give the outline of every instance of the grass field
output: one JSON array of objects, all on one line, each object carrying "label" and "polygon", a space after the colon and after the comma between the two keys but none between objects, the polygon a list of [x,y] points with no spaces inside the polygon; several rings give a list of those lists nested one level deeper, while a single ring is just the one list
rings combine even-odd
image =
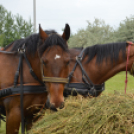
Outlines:
[{"label": "grass field", "polygon": [[[125,82],[126,76],[125,72],[122,72],[117,75],[113,77],[106,82],[106,88],[105,92],[102,92],[105,94],[110,93],[114,94],[113,93],[117,91],[117,92],[124,93],[125,91]],[[130,75],[129,74],[128,72],[128,79],[127,88],[126,92],[129,93],[134,93],[134,77]]]},{"label": "grass field", "polygon": [[[105,85],[105,91],[103,93],[104,95],[111,94],[116,94],[114,93],[121,94],[119,93],[123,94],[124,93],[125,83],[125,72],[121,72],[123,73],[120,73],[107,81]],[[132,93],[134,93],[134,78],[132,76],[128,75],[128,79],[127,90],[127,94]],[[2,125],[0,129],[0,134],[5,134],[5,123],[2,122]]]}]

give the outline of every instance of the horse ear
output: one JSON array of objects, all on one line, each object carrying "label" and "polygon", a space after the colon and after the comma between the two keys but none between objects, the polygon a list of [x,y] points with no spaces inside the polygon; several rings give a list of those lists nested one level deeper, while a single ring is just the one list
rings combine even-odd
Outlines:
[{"label": "horse ear", "polygon": [[64,31],[62,35],[62,38],[67,41],[69,39],[70,35],[70,26],[67,24],[66,23]]},{"label": "horse ear", "polygon": [[40,23],[39,26],[39,35],[41,39],[45,40],[48,36],[42,29]]}]

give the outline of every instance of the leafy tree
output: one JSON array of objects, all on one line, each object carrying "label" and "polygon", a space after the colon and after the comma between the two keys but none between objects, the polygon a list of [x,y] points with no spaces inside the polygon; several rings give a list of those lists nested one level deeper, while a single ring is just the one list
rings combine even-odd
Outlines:
[{"label": "leafy tree", "polygon": [[0,7],[0,20],[1,18],[0,25],[0,44],[1,46],[5,46],[17,39],[23,38],[31,34],[33,29],[32,28],[33,26],[30,19],[27,23],[27,21],[23,20],[22,16],[18,15],[19,14],[15,15],[12,15],[12,13],[7,11],[1,4]]},{"label": "leafy tree", "polygon": [[70,39],[69,45],[72,47],[81,47],[81,46],[85,47],[90,46],[96,44],[103,44],[109,42],[109,38],[110,38],[113,32],[113,28],[108,25],[107,26],[103,20],[95,19],[93,23],[92,23],[88,21],[87,20],[88,25],[86,29],[84,30],[85,29],[80,29],[77,34],[74,35],[73,38]]},{"label": "leafy tree", "polygon": [[126,17],[126,19],[120,23],[119,27],[115,32],[114,37],[115,35],[115,40],[118,41],[122,41],[120,42],[127,41],[133,41],[134,43],[134,16],[128,17],[130,18]]},{"label": "leafy tree", "polygon": [[134,16],[130,16],[132,17],[126,17],[126,19],[120,23],[119,27],[116,29],[114,29],[110,26],[105,24],[105,22],[103,20],[95,19],[93,23],[91,23],[88,21],[87,20],[88,25],[86,29],[81,29],[74,35],[72,37],[69,41],[70,48],[71,47],[85,47],[90,46],[96,44],[103,44],[112,42],[116,42],[133,41],[134,43]]}]

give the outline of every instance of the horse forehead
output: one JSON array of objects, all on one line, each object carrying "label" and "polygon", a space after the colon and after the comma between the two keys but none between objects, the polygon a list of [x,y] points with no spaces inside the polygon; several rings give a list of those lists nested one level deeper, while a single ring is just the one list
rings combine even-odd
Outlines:
[{"label": "horse forehead", "polygon": [[54,58],[56,61],[56,59],[60,59],[61,57],[61,55],[57,54],[56,54]]}]

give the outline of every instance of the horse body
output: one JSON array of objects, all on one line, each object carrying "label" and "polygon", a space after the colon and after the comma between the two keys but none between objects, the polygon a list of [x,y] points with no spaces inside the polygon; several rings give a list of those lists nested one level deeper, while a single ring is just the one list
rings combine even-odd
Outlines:
[{"label": "horse body", "polygon": [[[5,52],[0,52],[0,68],[1,66],[0,74],[1,72],[0,79],[0,90],[2,90],[9,87],[14,86],[14,77],[18,67],[19,61],[19,54],[10,54],[7,52],[14,52],[18,51],[18,48],[23,47],[21,46],[25,44],[25,53],[28,60],[32,68],[39,80],[42,81],[42,71],[45,76],[51,77],[54,79],[53,77],[67,77],[68,72],[65,72],[69,68],[66,62],[69,62],[64,57],[68,56],[68,52],[64,52],[68,50],[66,42],[70,35],[70,31],[69,33],[67,32],[71,30],[67,24],[66,26],[62,36],[57,35],[53,34],[49,36],[39,27],[39,34],[32,35],[25,39],[21,39],[16,41],[11,44],[5,50],[7,51],[6,55]],[[51,102],[54,107],[60,107],[64,102],[63,93],[64,87],[64,83],[54,83],[56,84],[50,82],[46,82],[46,87],[49,93],[43,92],[45,93],[28,93],[24,94],[23,101],[23,105],[24,115],[26,123],[26,129],[28,130],[31,128],[33,119],[34,119],[34,114],[35,114],[41,110],[44,106],[47,98],[48,93],[50,98],[53,101]],[[14,95],[8,96],[1,98],[0,99],[0,106],[2,114],[6,115],[6,133],[9,134],[16,134],[18,133],[21,120],[20,101],[20,94],[16,94]],[[33,86],[40,85],[40,82],[39,82],[34,78],[33,77],[30,72],[31,71],[27,63],[25,58],[23,58],[23,82],[24,86],[27,85],[31,85]],[[54,59],[56,54],[61,56],[60,60],[58,59]],[[18,85],[20,82],[19,77],[17,83]],[[67,68],[64,71],[63,67]],[[57,72],[55,71],[56,69],[60,71]],[[53,63],[53,69],[51,66]],[[52,51],[53,53],[50,52]],[[45,63],[44,65],[42,64]]]},{"label": "horse body", "polygon": [[[85,71],[90,79],[94,85],[100,85],[113,76],[122,71],[124,71],[126,70],[126,66],[128,51],[128,43],[124,42],[125,43],[112,43],[101,45],[96,45],[89,47],[85,48],[82,58],[81,63]],[[84,82],[82,78],[83,76],[81,68],[78,63],[77,65],[74,72],[73,72],[70,83],[84,83]],[[71,72],[77,61],[76,62],[76,58],[81,52],[82,51],[76,48],[77,49],[70,49],[70,54],[72,61],[71,59],[70,66],[70,74]],[[134,45],[131,45],[131,47],[129,57],[129,61],[127,65],[127,69],[129,72],[131,68],[134,61]],[[88,90],[90,91],[92,96],[96,96],[100,95],[102,91],[100,91],[96,94],[94,94],[94,93],[96,89],[91,89],[93,90]],[[90,84],[91,84],[89,81],[87,82]]]},{"label": "horse body", "polygon": [[[6,110],[6,133],[12,133],[10,134],[18,133],[20,123],[21,119],[20,112],[20,96],[11,96],[13,97],[8,97],[4,99],[3,98],[1,102],[0,100],[0,104],[2,107],[3,105]],[[0,79],[0,90],[13,86],[14,81],[14,77],[18,66],[19,60],[19,56],[15,54],[7,54],[1,53],[0,56],[0,68],[1,66],[0,74],[1,72]],[[33,115],[39,111],[40,110],[36,108],[38,107],[41,108],[42,106],[44,104],[45,104],[47,96],[47,93],[42,93],[44,94],[38,94],[38,96],[34,95],[24,95],[23,107],[24,109],[24,114],[26,121],[32,121],[28,123],[32,125],[32,123]],[[40,83],[33,78],[29,71],[29,69],[25,61],[23,59],[23,69],[25,70],[23,73],[23,82],[25,86],[25,84],[32,85],[40,85]],[[29,62],[30,62],[33,69],[36,73],[36,75],[40,80],[41,78],[41,72],[39,68],[40,67],[40,63],[39,58],[36,53],[36,56],[34,57],[34,61],[30,60],[33,58],[29,58]],[[18,83],[20,83],[20,80],[18,80]],[[41,105],[39,104],[43,104]],[[30,125],[29,127],[31,127]],[[15,131],[16,129],[16,133]]]}]

